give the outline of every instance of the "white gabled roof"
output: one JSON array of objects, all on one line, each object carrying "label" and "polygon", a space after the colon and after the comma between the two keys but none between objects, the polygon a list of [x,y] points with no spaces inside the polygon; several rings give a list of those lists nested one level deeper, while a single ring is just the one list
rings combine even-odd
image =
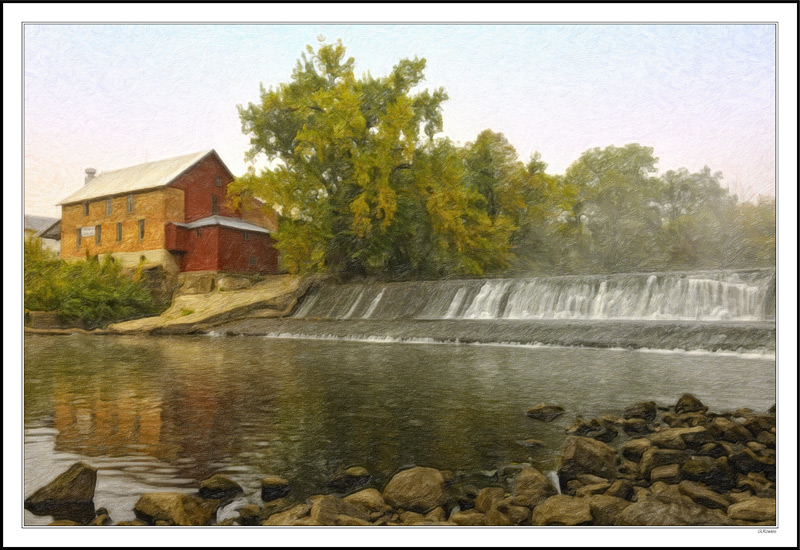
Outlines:
[{"label": "white gabled roof", "polygon": [[212,149],[197,153],[138,165],[101,173],[93,178],[90,183],[58,203],[60,205],[68,204],[110,196],[156,188],[166,186],[187,170],[212,153],[216,155],[216,151]]},{"label": "white gabled roof", "polygon": [[189,229],[193,229],[206,226],[217,225],[253,232],[270,234],[271,231],[263,227],[258,226],[243,220],[239,219],[216,215],[214,215],[188,223],[173,223],[177,226]]}]

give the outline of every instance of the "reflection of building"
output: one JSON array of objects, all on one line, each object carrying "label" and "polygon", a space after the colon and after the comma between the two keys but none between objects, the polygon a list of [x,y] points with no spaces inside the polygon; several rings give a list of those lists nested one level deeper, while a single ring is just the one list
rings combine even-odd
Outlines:
[{"label": "reflection of building", "polygon": [[60,252],[60,219],[40,216],[24,215],[24,227],[25,237],[34,236],[38,237],[42,240],[44,247],[58,253]]},{"label": "reflection of building", "polygon": [[88,254],[111,254],[127,266],[135,266],[143,259],[150,263],[161,264],[168,272],[189,271],[218,271],[273,273],[277,271],[277,255],[270,233],[277,228],[275,217],[256,207],[237,210],[230,207],[226,202],[227,188],[234,178],[214,149],[203,152],[96,174],[94,169],[86,169],[85,186],[62,201],[61,233],[62,237],[61,256],[66,259],[79,259]]},{"label": "reflection of building", "polygon": [[54,397],[54,426],[59,432],[56,439],[57,447],[62,450],[79,453],[89,456],[126,456],[135,451],[159,456],[158,447],[161,443],[162,419],[161,402],[151,398],[126,396],[112,400],[90,399],[77,399],[74,394],[57,392]]}]

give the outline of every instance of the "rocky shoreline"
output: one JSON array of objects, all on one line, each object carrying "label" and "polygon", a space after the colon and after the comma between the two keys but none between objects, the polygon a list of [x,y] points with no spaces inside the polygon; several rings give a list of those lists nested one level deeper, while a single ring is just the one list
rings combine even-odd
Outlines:
[{"label": "rocky shoreline", "polygon": [[[477,487],[467,474],[418,466],[398,472],[381,488],[366,469],[354,466],[337,474],[327,484],[328,494],[319,494],[300,502],[292,498],[291,481],[273,476],[261,479],[260,505],[249,504],[237,509],[238,516],[217,521],[218,510],[244,494],[239,484],[219,474],[200,482],[197,493],[157,492],[142,494],[134,507],[135,520],[114,522],[105,509],[93,506],[97,470],[84,463],[77,463],[25,500],[25,508],[37,515],[52,516],[51,526],[561,526],[776,526],[776,407],[762,413],[743,408],[732,412],[711,413],[696,397],[686,393],[672,406],[659,406],[653,401],[633,404],[618,416],[609,415],[591,419],[578,418],[566,431],[558,461],[557,480],[552,480],[530,463],[501,467],[493,485]],[[542,403],[527,411],[533,422],[550,422],[564,412],[558,405]]]}]

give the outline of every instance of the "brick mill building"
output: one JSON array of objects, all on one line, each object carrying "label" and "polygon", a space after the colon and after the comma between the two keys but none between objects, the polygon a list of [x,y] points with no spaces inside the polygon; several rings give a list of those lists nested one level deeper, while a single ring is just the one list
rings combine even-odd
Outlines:
[{"label": "brick mill building", "polygon": [[278,259],[271,234],[277,227],[276,216],[256,207],[233,210],[226,200],[227,186],[235,178],[215,151],[210,150],[198,153],[96,174],[94,169],[87,169],[85,186],[59,203],[62,207],[61,228],[61,257],[65,259],[85,258],[87,252],[93,256],[110,254],[128,268],[142,263],[162,265],[167,272],[212,271],[263,273],[277,273]]}]

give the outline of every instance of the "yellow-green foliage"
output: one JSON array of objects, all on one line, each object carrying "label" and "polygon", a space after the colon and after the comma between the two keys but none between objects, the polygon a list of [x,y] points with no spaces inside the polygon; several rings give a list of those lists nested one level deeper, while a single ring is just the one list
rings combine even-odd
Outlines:
[{"label": "yellow-green foliage", "polygon": [[33,237],[27,237],[24,244],[24,270],[25,286],[24,297],[26,310],[58,311],[64,320],[92,328],[101,327],[113,322],[141,317],[158,313],[151,295],[142,282],[133,280],[131,276],[122,273],[121,266],[108,255],[101,263],[96,256],[89,257],[84,261],[69,263],[60,260],[50,251],[44,248],[40,239]]},{"label": "yellow-green foliage", "polygon": [[277,244],[283,266],[293,273],[324,271],[347,276],[367,275],[388,278],[427,278],[463,275],[566,273],[773,266],[775,257],[775,202],[741,203],[720,185],[722,175],[707,168],[693,174],[682,168],[657,176],[654,149],[634,143],[587,150],[560,176],[547,174],[538,152],[525,165],[503,134],[487,130],[462,147],[436,136],[442,131],[442,104],[448,97],[443,89],[421,90],[426,61],[418,58],[400,60],[386,77],[354,76],[354,59],[345,57],[342,42],[306,49],[288,81],[260,93],[260,101],[238,108],[244,133],[250,137],[249,161],[264,156],[269,162],[267,170],[250,170],[228,187],[233,204],[255,196],[280,214]]}]

